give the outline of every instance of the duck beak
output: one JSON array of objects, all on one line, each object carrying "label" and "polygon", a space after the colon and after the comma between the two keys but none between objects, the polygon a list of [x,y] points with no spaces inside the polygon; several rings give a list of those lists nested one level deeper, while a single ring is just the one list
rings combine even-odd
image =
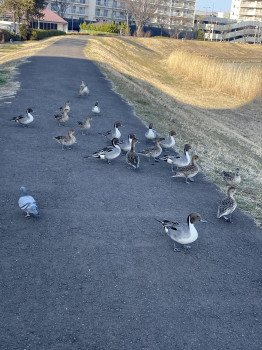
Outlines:
[{"label": "duck beak", "polygon": [[209,222],[203,219],[201,219],[200,222],[204,223],[208,223]]}]

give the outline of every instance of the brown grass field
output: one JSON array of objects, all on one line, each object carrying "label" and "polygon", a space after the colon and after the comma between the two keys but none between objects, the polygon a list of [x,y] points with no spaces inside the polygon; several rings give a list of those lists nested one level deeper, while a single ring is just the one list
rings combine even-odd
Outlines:
[{"label": "brown grass field", "polygon": [[[182,150],[185,143],[189,143],[196,148],[197,152],[201,159],[201,168],[205,175],[225,192],[226,188],[220,175],[223,170],[233,170],[237,167],[241,169],[242,182],[238,189],[236,197],[239,207],[253,216],[258,224],[262,222],[262,134],[261,129],[262,113],[261,86],[256,85],[261,83],[262,51],[262,45],[250,45],[192,41],[184,41],[173,39],[149,38],[90,38],[85,51],[87,57],[95,62],[112,82],[115,91],[119,93],[134,106],[136,115],[147,123],[152,122],[159,133],[166,135],[173,128],[180,136],[177,140],[178,150]],[[191,58],[190,65],[194,64],[192,57],[204,56],[202,71],[206,70],[204,63],[207,58],[216,63],[225,64],[224,75],[231,74],[233,70],[238,71],[235,64],[254,68],[250,80],[256,79],[255,93],[251,94],[252,98],[243,98],[241,93],[237,98],[235,93],[225,93],[216,88],[206,88],[197,80],[188,76],[176,69],[170,68],[170,58],[174,51],[188,52]],[[245,85],[244,74],[242,77]]]}]

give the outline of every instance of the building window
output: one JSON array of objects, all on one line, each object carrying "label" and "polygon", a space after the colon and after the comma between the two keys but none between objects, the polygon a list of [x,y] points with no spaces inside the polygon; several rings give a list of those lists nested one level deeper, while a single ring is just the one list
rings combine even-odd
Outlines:
[{"label": "building window", "polygon": [[95,11],[96,15],[96,16],[100,16],[100,9],[96,9],[96,13]]},{"label": "building window", "polygon": [[107,17],[108,17],[108,10],[104,10],[104,16]]},{"label": "building window", "polygon": [[76,6],[72,6],[71,9],[71,13],[76,13]]},{"label": "building window", "polygon": [[85,7],[79,7],[79,14],[85,14]]}]

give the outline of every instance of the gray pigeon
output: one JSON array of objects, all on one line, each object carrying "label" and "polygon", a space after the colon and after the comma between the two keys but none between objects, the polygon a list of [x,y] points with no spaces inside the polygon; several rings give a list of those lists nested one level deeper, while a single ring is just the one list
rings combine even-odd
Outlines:
[{"label": "gray pigeon", "polygon": [[39,216],[39,214],[35,199],[31,196],[27,194],[26,188],[23,185],[20,189],[21,191],[21,195],[18,201],[18,206],[19,204],[20,209],[26,212],[26,216],[24,217],[29,217],[31,213],[32,214],[35,216]]}]

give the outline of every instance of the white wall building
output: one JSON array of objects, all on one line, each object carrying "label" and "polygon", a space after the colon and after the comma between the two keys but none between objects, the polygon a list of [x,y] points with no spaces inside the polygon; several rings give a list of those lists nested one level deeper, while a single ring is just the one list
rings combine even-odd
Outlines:
[{"label": "white wall building", "polygon": [[239,17],[240,7],[241,0],[232,0],[231,7],[230,15],[230,19],[238,20]]},{"label": "white wall building", "polygon": [[232,0],[232,2],[230,16],[231,19],[241,20],[248,21],[262,21],[262,0]]}]

